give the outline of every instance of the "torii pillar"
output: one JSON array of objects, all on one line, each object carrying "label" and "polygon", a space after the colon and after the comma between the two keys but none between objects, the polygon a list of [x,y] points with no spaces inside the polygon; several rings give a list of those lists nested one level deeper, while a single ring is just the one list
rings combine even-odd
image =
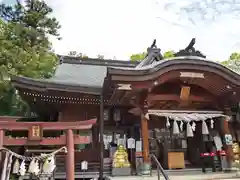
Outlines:
[{"label": "torii pillar", "polygon": [[68,129],[66,133],[67,148],[66,165],[66,179],[69,180],[74,180],[75,178],[75,167],[74,152],[75,154],[74,147],[74,138],[72,129]]}]

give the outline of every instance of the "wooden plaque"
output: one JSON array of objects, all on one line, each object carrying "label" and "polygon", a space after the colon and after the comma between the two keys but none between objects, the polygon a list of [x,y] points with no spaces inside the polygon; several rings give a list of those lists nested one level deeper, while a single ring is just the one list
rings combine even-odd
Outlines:
[{"label": "wooden plaque", "polygon": [[190,93],[190,87],[186,86],[184,86],[181,88],[180,99],[185,101],[188,100]]},{"label": "wooden plaque", "polygon": [[42,138],[42,134],[43,136],[42,131],[42,129],[40,125],[34,125],[30,127],[28,135],[29,140],[41,140]]}]

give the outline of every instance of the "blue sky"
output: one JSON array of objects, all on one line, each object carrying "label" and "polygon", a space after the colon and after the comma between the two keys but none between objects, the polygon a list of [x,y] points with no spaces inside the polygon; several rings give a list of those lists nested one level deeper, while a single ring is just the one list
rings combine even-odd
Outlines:
[{"label": "blue sky", "polygon": [[[127,60],[131,54],[145,51],[155,37],[157,40],[157,44],[163,51],[170,50],[176,51],[186,46],[190,41],[192,37],[196,37],[196,48],[206,54],[209,59],[214,60],[225,60],[234,51],[240,51],[240,0],[228,0],[228,2],[235,2],[234,6],[230,4],[216,3],[222,0],[66,0],[46,0],[54,9],[54,15],[60,22],[62,26],[60,32],[63,39],[60,41],[51,38],[55,51],[60,54],[66,54],[72,50],[84,53],[95,58],[97,54],[101,54],[108,58],[113,58],[114,56],[119,59]],[[14,1],[12,0],[3,0],[6,1]],[[231,12],[228,11],[231,7]]]}]

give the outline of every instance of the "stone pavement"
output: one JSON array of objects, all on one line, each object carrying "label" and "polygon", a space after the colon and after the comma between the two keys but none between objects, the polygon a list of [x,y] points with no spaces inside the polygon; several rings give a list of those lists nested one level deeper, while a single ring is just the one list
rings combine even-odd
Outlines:
[{"label": "stone pavement", "polygon": [[[199,172],[195,172],[195,174],[191,173],[187,173],[181,172],[183,173],[170,173],[169,175],[169,179],[172,180],[240,180],[240,177],[236,177],[236,172],[234,173],[208,173],[204,174]],[[155,175],[146,177],[148,176],[143,177],[139,176],[118,177],[110,177],[111,180],[123,180],[121,179],[130,180],[158,180],[157,175],[153,174]],[[161,174],[160,179],[160,180],[164,180],[164,178]]]}]

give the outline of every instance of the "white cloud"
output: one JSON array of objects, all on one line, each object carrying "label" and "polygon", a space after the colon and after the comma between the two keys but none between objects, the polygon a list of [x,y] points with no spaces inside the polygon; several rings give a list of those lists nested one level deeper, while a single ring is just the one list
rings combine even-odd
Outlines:
[{"label": "white cloud", "polygon": [[[195,25],[191,23],[187,17],[178,10],[191,2],[190,0],[178,1],[174,0],[170,1],[160,0],[162,1],[152,0],[106,0],[70,0],[66,1],[60,0],[46,0],[54,9],[54,14],[63,26],[60,32],[63,39],[60,41],[53,40],[54,49],[57,53],[64,54],[71,50],[75,50],[86,54],[93,57],[98,54],[102,54],[109,59],[115,56],[119,59],[128,59],[131,54],[145,51],[155,37],[158,45],[163,51],[171,49],[176,50],[183,48],[188,44],[192,37],[196,37],[196,48],[204,53],[211,58],[223,60],[227,58],[232,51],[239,50],[238,36],[240,29],[236,24],[239,24],[239,20],[233,19],[231,15],[225,16],[215,22],[209,21],[200,21],[202,15],[193,11],[192,19],[198,20]],[[165,6],[169,2],[176,6]],[[208,14],[212,14],[209,9]]]}]

